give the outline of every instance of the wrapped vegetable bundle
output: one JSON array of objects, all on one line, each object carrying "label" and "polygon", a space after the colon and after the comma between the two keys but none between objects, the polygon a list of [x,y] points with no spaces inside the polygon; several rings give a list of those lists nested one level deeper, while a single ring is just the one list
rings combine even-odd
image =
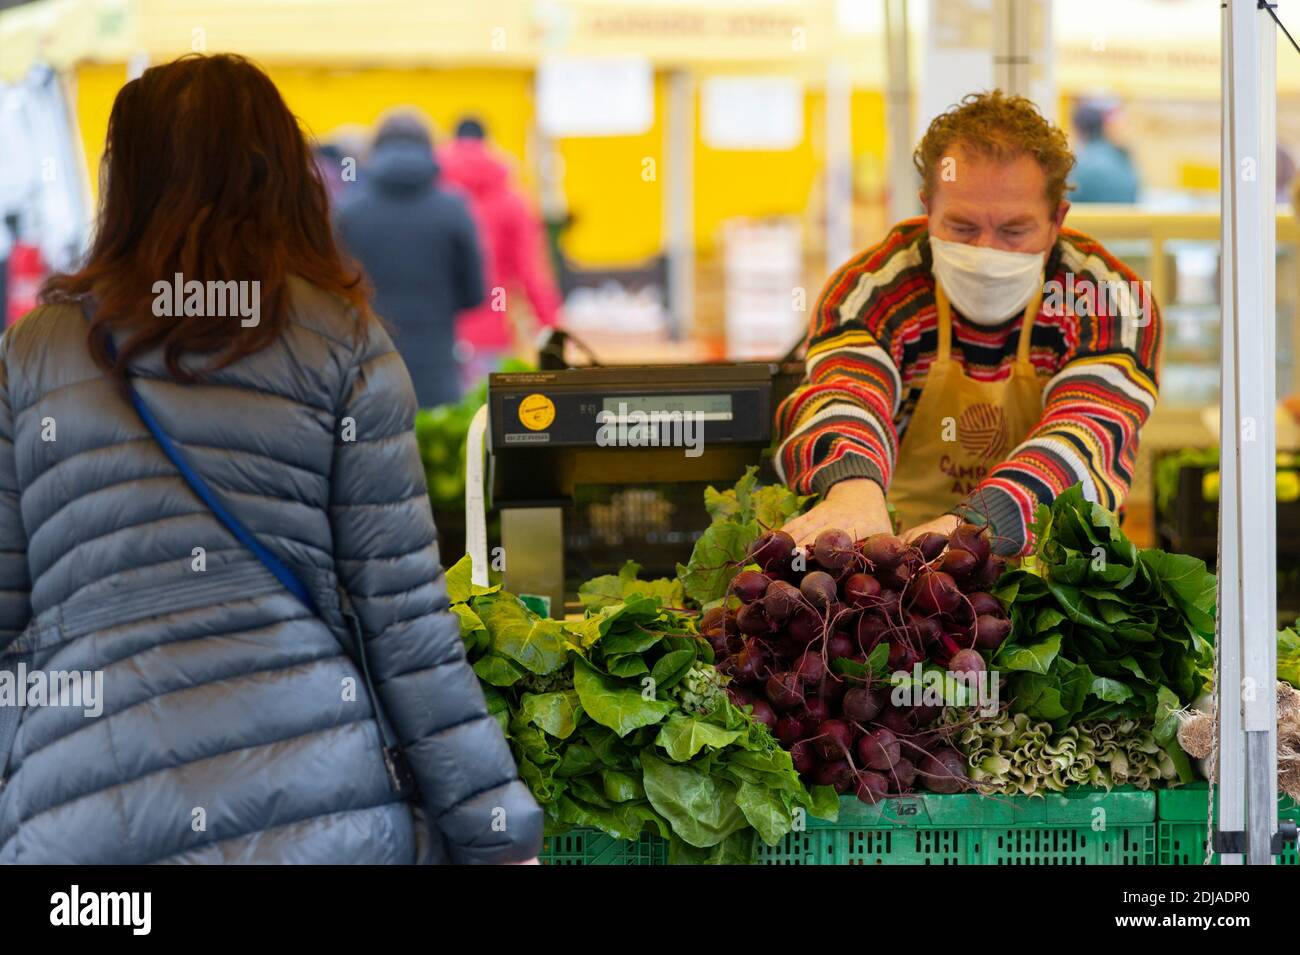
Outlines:
[{"label": "wrapped vegetable bundle", "polygon": [[967,757],[970,777],[979,792],[990,795],[1031,795],[1062,791],[1075,785],[1110,787],[1129,784],[1144,790],[1157,783],[1174,781],[1179,777],[1174,761],[1156,740],[1151,724],[1133,720],[1079,722],[1058,731],[1047,721],[1033,721],[1025,713],[1004,713],[995,718],[967,720],[946,709],[944,719],[959,750]]}]

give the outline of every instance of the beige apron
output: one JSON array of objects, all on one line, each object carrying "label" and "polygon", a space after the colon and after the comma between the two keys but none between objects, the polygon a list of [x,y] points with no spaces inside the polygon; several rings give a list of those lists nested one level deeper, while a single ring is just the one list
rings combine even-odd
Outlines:
[{"label": "beige apron", "polygon": [[938,350],[903,438],[888,494],[903,530],[940,517],[975,490],[979,483],[1024,439],[1041,418],[1043,385],[1029,360],[1031,332],[1042,299],[1041,285],[1024,311],[1016,356],[1008,379],[987,382],[971,379],[951,353],[952,323],[948,299],[936,281],[936,305],[938,313]]}]

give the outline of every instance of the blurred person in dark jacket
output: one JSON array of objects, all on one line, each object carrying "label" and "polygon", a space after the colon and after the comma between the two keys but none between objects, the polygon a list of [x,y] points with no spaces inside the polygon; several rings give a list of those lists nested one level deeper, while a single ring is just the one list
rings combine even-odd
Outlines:
[{"label": "blurred person in dark jacket", "polygon": [[355,184],[345,192],[336,217],[342,245],[361,263],[374,290],[374,310],[390,324],[396,345],[411,374],[421,408],[457,400],[461,392],[454,353],[456,316],[484,301],[485,292],[480,247],[474,223],[463,199],[442,188],[429,127],[416,113],[395,112],[381,123],[369,156]]},{"label": "blurred person in dark jacket", "polygon": [[486,303],[458,317],[456,338],[464,359],[463,384],[469,388],[516,348],[514,319],[519,313],[513,297],[522,292],[539,326],[556,326],[561,299],[551,272],[544,228],[528,198],[512,180],[510,166],[488,145],[486,129],[480,120],[468,116],[459,122],[454,140],[441,146],[438,156],[444,182],[461,190],[467,197],[482,242],[488,295]]}]

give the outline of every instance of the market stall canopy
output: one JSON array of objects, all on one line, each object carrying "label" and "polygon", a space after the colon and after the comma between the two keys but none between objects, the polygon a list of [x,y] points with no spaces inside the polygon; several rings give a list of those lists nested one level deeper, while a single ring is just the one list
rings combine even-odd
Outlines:
[{"label": "market stall canopy", "polygon": [[713,0],[709,2],[577,0],[532,4],[511,0],[478,0],[469,16],[461,5],[412,0],[285,0],[273,4],[257,0],[45,0],[0,16],[0,32],[5,50],[4,76],[18,76],[37,58],[63,68],[80,59],[120,61],[137,51],[157,62],[193,51],[235,51],[269,62],[345,63],[351,65],[431,65],[473,63],[526,68],[548,54],[645,56],[658,65],[741,62],[801,62],[820,69],[836,38],[833,0]]},{"label": "market stall canopy", "polygon": [[[157,63],[195,50],[239,52],[266,62],[370,66],[480,64],[527,69],[546,56],[644,56],[658,67],[726,68],[765,65],[821,83],[829,59],[845,64],[854,85],[881,87],[885,81],[883,5],[872,0],[561,0],[527,3],[520,0],[477,0],[468,16],[463,5],[411,0],[40,0],[0,12],[0,80],[16,80],[36,61],[63,69],[83,60],[124,63],[138,53]],[[1116,95],[1207,95],[1219,91],[1219,21],[1202,0],[1098,0],[1052,4],[1056,80],[1059,91],[1106,89]],[[913,73],[923,67],[925,4],[910,0]],[[1279,57],[1279,91],[1300,91],[1300,57]],[[973,39],[988,33],[989,26],[975,15],[969,27]]]},{"label": "market stall canopy", "polygon": [[18,82],[36,65],[46,65],[62,72],[85,60],[124,62],[139,48],[134,29],[135,5],[128,0],[43,0],[0,12],[0,82]]}]

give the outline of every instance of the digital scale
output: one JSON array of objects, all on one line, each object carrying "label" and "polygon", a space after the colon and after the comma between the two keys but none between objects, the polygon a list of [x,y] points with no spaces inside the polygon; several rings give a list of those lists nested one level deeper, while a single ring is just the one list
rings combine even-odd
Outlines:
[{"label": "digital scale", "polygon": [[763,466],[773,440],[773,418],[777,405],[802,377],[802,364],[759,363],[587,367],[489,375],[486,436],[492,508],[499,510],[505,588],[513,593],[536,597],[552,616],[561,617],[579,582],[602,573],[615,573],[627,558],[643,563],[643,576],[673,575],[676,561],[684,562],[709,519],[703,505],[704,486],[730,487],[751,465]]}]

